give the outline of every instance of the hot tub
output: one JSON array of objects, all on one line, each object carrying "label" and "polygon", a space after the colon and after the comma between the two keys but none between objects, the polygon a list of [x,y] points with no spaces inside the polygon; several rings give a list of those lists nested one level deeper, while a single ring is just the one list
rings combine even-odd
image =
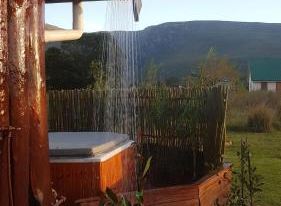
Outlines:
[{"label": "hot tub", "polygon": [[66,205],[74,205],[75,200],[76,200],[88,197],[94,197],[100,195],[108,186],[118,192],[123,192],[135,189],[133,184],[134,180],[134,151],[132,146],[133,141],[129,140],[128,135],[115,133],[103,132],[58,132],[56,133],[49,133],[50,162],[51,164],[51,176],[54,189],[61,195],[65,196],[68,199]]}]

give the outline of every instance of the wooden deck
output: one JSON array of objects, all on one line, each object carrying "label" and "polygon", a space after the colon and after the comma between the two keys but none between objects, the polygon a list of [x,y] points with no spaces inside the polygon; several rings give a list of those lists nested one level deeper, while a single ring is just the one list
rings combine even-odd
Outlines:
[{"label": "wooden deck", "polygon": [[[214,174],[207,177],[203,178],[197,182],[191,185],[187,185],[161,188],[150,190],[145,191],[144,199],[144,205],[147,206],[196,206],[213,206],[217,201],[221,205],[226,202],[230,190],[231,182],[231,175],[232,173],[229,165],[220,171]],[[93,198],[85,199],[78,202],[80,206],[97,206],[99,201]]]}]

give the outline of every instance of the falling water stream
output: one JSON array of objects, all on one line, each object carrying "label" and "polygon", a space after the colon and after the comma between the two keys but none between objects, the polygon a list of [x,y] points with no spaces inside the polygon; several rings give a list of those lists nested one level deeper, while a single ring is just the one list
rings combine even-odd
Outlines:
[{"label": "falling water stream", "polygon": [[136,32],[134,32],[135,26],[132,5],[132,0],[122,1],[118,0],[108,1],[106,16],[106,30],[110,32],[110,37],[104,44],[104,53],[103,57],[105,58],[106,66],[106,90],[108,91],[106,96],[105,125],[107,131],[111,131],[129,134],[132,140],[134,138],[135,128],[135,112],[134,99],[129,92],[135,89],[136,81],[136,77],[137,57],[138,53],[135,45],[136,43]]},{"label": "falling water stream", "polygon": [[[106,102],[104,118],[106,131],[128,134],[130,139],[134,140],[136,132],[136,123],[135,92],[130,92],[135,89],[137,80],[136,77],[138,53],[137,34],[135,31],[135,25],[133,11],[133,0],[127,0],[123,1],[117,0],[113,0],[107,2],[106,23],[106,31],[110,31],[110,38],[104,41],[103,56],[106,66],[106,82],[105,87],[107,92],[106,95]],[[127,191],[134,187],[131,178],[133,175],[134,170],[128,162],[130,158],[127,156],[122,160],[129,168],[121,168],[125,180],[122,186],[122,191]]]}]

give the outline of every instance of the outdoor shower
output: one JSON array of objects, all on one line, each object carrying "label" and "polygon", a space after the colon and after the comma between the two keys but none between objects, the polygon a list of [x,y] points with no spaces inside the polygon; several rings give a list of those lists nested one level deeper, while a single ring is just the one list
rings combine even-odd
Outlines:
[{"label": "outdoor shower", "polygon": [[[49,206],[53,201],[51,189],[48,137],[46,94],[45,53],[45,42],[69,40],[74,40],[80,38],[83,32],[82,4],[81,1],[71,0],[0,0],[0,81],[0,104],[1,108],[0,117],[1,128],[0,133],[0,205],[18,206],[39,205]],[[45,3],[62,3],[64,2],[73,2],[73,30],[64,30],[44,31],[44,9]],[[136,21],[138,17],[141,7],[141,0],[132,0],[134,7],[134,15]]]},{"label": "outdoor shower", "polygon": [[[82,36],[83,32],[83,23],[84,25],[83,18],[83,9],[82,0],[72,0],[74,1],[68,0],[46,0],[46,3],[57,3],[68,2],[72,2],[73,23],[73,27],[72,30],[62,30],[64,29],[58,30],[46,30],[45,33],[45,42],[52,42],[61,41],[76,40],[80,38]],[[139,15],[142,5],[142,4],[141,0],[132,0],[133,2],[133,10],[135,22],[139,20]],[[100,1],[98,0],[93,0],[94,1]],[[91,1],[91,0],[87,0],[87,1]],[[124,0],[127,1],[129,0]]]}]

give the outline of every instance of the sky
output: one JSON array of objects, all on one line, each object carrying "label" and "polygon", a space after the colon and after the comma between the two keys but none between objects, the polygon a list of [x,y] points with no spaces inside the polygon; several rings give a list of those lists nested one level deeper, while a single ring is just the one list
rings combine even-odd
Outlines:
[{"label": "sky", "polygon": [[[140,17],[140,21],[134,25],[135,29],[140,30],[152,25],[156,25],[167,22],[172,22],[198,20],[220,20],[231,21],[254,22],[281,23],[281,0],[142,0],[143,5]],[[95,2],[84,2],[84,21],[85,31],[88,32],[103,31],[106,27],[106,6],[107,2],[101,1]],[[45,10],[46,22],[63,28],[70,29],[72,24],[72,7],[70,3],[65,4],[47,4]]]}]

